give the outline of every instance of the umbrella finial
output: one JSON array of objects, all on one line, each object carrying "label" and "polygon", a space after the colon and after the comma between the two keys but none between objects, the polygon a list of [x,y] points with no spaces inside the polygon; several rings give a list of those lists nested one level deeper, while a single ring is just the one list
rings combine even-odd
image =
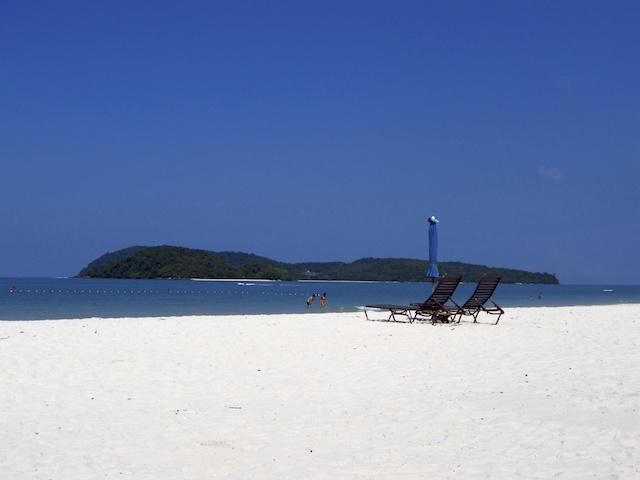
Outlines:
[{"label": "umbrella finial", "polygon": [[428,219],[429,223],[434,224],[436,224],[440,221],[433,215]]}]

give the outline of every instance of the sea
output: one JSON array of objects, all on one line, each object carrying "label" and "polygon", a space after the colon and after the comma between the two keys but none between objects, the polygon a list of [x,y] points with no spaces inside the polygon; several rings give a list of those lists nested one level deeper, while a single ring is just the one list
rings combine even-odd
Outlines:
[{"label": "sea", "polygon": [[[366,282],[298,282],[241,280],[227,281],[87,279],[72,278],[0,278],[0,320],[26,320],[128,317],[295,313],[318,312],[351,312],[361,310],[364,305],[374,303],[390,303],[403,304],[422,301],[431,293],[432,283]],[[501,284],[494,295],[495,301],[503,307],[598,305],[629,303],[640,303],[640,286],[602,285],[555,285]],[[453,298],[461,304],[473,291],[475,284],[467,283],[460,285]],[[308,295],[327,293],[328,305],[321,307],[317,298],[309,308],[305,305]]]}]

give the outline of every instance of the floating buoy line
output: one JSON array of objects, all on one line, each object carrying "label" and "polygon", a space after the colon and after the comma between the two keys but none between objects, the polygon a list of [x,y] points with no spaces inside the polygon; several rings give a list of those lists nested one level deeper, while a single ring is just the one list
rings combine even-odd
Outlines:
[{"label": "floating buoy line", "polygon": [[[71,289],[29,289],[11,288],[7,292],[11,294],[34,295],[58,294],[71,295],[166,295],[247,295],[251,292],[244,290],[199,290],[169,289]],[[272,296],[307,296],[307,293],[271,292],[263,292],[259,295]]]}]

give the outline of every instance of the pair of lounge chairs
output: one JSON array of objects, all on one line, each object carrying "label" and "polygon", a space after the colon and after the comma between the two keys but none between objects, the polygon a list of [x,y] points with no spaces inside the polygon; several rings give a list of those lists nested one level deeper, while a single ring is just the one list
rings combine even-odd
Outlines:
[{"label": "pair of lounge chairs", "polygon": [[417,320],[430,320],[434,323],[443,322],[460,322],[463,316],[469,316],[473,318],[473,322],[477,323],[478,315],[482,312],[498,316],[495,323],[497,325],[504,310],[494,302],[491,298],[501,280],[501,276],[485,275],[479,281],[473,293],[463,305],[459,305],[451,298],[461,281],[462,276],[445,277],[441,279],[431,295],[424,302],[406,305],[380,304],[366,305],[364,309],[365,315],[369,321],[367,309],[385,310],[389,311],[388,321],[398,321],[396,316],[405,316],[411,324]]}]

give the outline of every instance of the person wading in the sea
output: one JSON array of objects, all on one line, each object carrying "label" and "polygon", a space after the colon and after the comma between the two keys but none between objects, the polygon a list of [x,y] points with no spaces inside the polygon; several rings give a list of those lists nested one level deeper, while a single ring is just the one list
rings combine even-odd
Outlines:
[{"label": "person wading in the sea", "polygon": [[308,296],[306,301],[308,309],[312,304],[316,296],[316,294],[312,294]]},{"label": "person wading in the sea", "polygon": [[320,306],[323,307],[327,305],[327,295],[325,291],[320,297]]}]

